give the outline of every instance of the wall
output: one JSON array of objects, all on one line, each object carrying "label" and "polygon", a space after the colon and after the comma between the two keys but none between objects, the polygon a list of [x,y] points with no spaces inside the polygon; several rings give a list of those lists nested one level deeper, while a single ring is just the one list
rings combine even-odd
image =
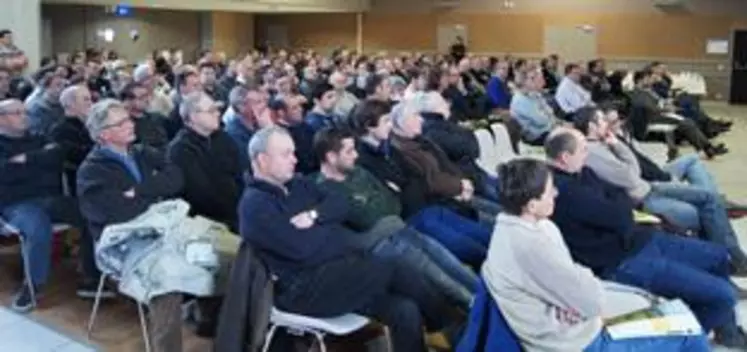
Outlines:
[{"label": "wall", "polygon": [[[560,25],[566,26],[593,25],[597,32],[597,51],[600,55],[618,57],[647,57],[693,59],[708,58],[703,49],[708,38],[728,38],[734,28],[747,27],[747,1],[729,0],[690,0],[690,11],[676,12],[663,12],[653,7],[650,0],[520,0],[514,8],[503,8],[504,1],[492,0],[462,0],[459,9],[434,9],[433,4],[436,0],[375,0],[372,4],[372,11],[364,14],[363,32],[364,50],[435,50],[437,43],[437,26],[449,24],[462,24],[468,28],[470,50],[474,52],[532,54],[543,53],[544,27]],[[287,25],[291,43],[314,47],[325,47],[355,42],[355,20],[352,14],[335,14],[313,15],[290,14],[258,16],[258,36],[262,38],[264,25]]]},{"label": "wall", "polygon": [[352,13],[332,13],[330,14],[266,14],[256,15],[256,28],[257,32],[256,39],[260,41],[265,41],[269,39],[267,28],[273,26],[287,27],[288,46],[295,48],[313,48],[325,52],[340,46],[355,47],[356,43],[356,15]]},{"label": "wall", "polygon": [[14,42],[26,55],[29,60],[29,68],[33,70],[37,67],[40,60],[42,47],[41,41],[42,29],[41,18],[39,14],[40,0],[4,0],[2,3],[2,9],[0,12],[0,26],[4,29],[10,29],[14,34]]},{"label": "wall", "polygon": [[223,51],[230,57],[251,51],[254,47],[255,27],[254,14],[247,13],[215,11],[205,15],[210,16],[210,21],[212,25],[211,33],[212,43],[210,47],[217,51]]},{"label": "wall", "polygon": [[352,12],[367,11],[369,7],[369,0],[157,0],[130,0],[126,1],[116,0],[43,0],[44,3],[55,4],[100,6],[111,6],[126,3],[134,7],[158,9],[205,11],[250,12],[291,12],[298,13],[321,12]]},{"label": "wall", "polygon": [[[595,28],[597,54],[608,59],[609,67],[634,69],[654,60],[664,61],[675,70],[693,70],[705,74],[714,97],[724,96],[728,87],[730,61],[728,55],[709,55],[705,53],[705,42],[711,38],[730,38],[733,28],[747,28],[747,0],[687,0],[686,10],[663,10],[652,6],[652,0],[513,0],[515,6],[506,8],[504,0],[459,0],[458,9],[433,6],[441,0],[371,0],[371,10],[363,15],[363,47],[365,52],[388,51],[437,51],[437,28],[444,25],[464,25],[467,29],[469,51],[483,54],[500,55],[508,53],[529,58],[540,58],[544,53],[544,27],[591,25]],[[356,32],[355,16],[350,14],[305,15],[290,14],[286,15],[257,15],[257,40],[265,40],[265,26],[286,26],[291,46],[325,50],[341,45],[355,48]]]},{"label": "wall", "polygon": [[[201,39],[200,32],[200,12],[194,11],[178,11],[158,10],[136,11],[135,16],[126,18],[109,16],[105,13],[102,7],[92,7],[72,5],[52,5],[44,4],[42,8],[42,18],[50,22],[51,30],[51,45],[43,45],[43,47],[51,48],[53,52],[71,52],[89,47],[115,50],[127,59],[136,61],[144,58],[154,50],[168,48],[180,48],[184,50],[186,56],[190,56],[200,48]],[[97,36],[97,31],[109,28],[114,30],[116,35],[112,43],[107,43],[101,38]],[[129,36],[130,30],[137,30],[140,34],[139,41],[132,41]]]}]

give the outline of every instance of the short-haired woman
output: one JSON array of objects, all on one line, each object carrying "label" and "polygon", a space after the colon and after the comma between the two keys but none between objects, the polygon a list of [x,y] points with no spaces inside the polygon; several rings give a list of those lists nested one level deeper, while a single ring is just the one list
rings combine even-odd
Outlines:
[{"label": "short-haired woman", "polygon": [[619,351],[710,351],[706,336],[646,338],[622,340],[612,340],[603,328],[602,312],[604,291],[601,283],[590,270],[574,262],[558,228],[548,219],[554,211],[554,199],[557,194],[549,169],[542,161],[531,159],[517,159],[501,166],[499,172],[501,204],[504,210],[497,218],[495,230],[482,271],[486,285],[492,297],[498,304],[509,325],[526,351],[582,351],[586,352]]}]

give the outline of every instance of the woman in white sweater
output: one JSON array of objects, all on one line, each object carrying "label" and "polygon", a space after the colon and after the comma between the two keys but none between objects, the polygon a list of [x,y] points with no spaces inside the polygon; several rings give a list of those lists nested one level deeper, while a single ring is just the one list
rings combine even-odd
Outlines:
[{"label": "woman in white sweater", "polygon": [[602,312],[604,291],[601,283],[590,270],[574,262],[558,228],[548,219],[554,211],[554,199],[557,194],[549,168],[541,161],[533,159],[517,159],[501,166],[499,172],[500,185],[499,193],[504,212],[498,215],[494,231],[482,272],[488,290],[526,351],[600,352],[621,351],[709,351],[708,339],[703,336],[652,338],[614,341],[603,330]]}]

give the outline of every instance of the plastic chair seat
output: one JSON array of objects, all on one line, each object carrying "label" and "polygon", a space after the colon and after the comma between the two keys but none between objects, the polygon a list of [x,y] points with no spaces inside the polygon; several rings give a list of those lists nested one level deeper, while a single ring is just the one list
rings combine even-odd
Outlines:
[{"label": "plastic chair seat", "polygon": [[283,311],[273,308],[270,319],[272,324],[298,330],[305,331],[316,330],[339,336],[347,335],[361,329],[370,323],[370,319],[366,317],[352,313],[330,318],[319,318],[296,314]]}]

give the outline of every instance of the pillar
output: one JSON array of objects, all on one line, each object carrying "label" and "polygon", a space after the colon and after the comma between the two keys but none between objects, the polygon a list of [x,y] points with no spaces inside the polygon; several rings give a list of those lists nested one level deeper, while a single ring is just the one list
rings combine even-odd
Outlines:
[{"label": "pillar", "polygon": [[24,51],[29,61],[29,70],[34,70],[38,68],[41,57],[41,0],[3,0],[2,12],[0,10],[0,29],[9,29],[13,32],[14,44]]},{"label": "pillar", "polygon": [[356,15],[356,51],[359,53],[363,53],[364,46],[363,43],[363,26],[364,16],[363,12],[358,12]]}]

